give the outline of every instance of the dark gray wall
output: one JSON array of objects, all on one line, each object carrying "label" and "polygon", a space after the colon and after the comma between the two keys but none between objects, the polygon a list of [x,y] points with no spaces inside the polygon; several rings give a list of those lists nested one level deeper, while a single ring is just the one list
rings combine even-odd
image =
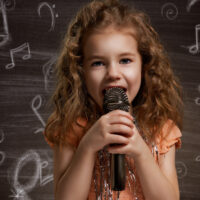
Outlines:
[{"label": "dark gray wall", "polygon": [[[86,0],[61,0],[57,1],[53,0],[44,1],[34,0],[0,0],[0,199],[5,200],[11,199],[32,200],[53,199],[53,180],[52,171],[53,163],[51,150],[44,140],[42,133],[48,116],[51,110],[46,106],[54,85],[53,66],[56,59],[60,43],[70,19],[81,6],[89,1]],[[190,199],[195,200],[200,199],[200,136],[199,132],[200,128],[200,25],[200,0],[154,0],[150,1],[146,0],[129,0],[128,3],[147,12],[151,17],[153,25],[160,34],[161,39],[169,54],[175,72],[180,79],[184,89],[184,97],[185,109],[184,124],[182,142],[182,149],[178,150],[176,163],[182,200]]]}]

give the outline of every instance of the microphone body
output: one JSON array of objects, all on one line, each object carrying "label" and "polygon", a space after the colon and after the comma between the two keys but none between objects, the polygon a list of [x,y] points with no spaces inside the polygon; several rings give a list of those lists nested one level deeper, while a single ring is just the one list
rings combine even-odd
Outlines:
[{"label": "microphone body", "polygon": [[[114,87],[107,90],[106,91],[104,97],[103,107],[104,111],[105,114],[114,110],[115,110],[119,109],[124,111],[129,112],[129,108],[130,106],[127,95],[126,94],[122,88],[121,88]],[[112,154],[111,157],[111,186],[112,190],[117,191],[121,191],[125,189],[126,178],[125,161],[125,155],[123,154]],[[114,145],[120,145],[118,144],[111,144]]]}]

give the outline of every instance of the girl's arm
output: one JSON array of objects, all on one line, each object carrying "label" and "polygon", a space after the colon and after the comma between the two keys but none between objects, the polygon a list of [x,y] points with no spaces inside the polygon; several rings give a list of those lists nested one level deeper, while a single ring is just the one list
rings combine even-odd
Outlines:
[{"label": "girl's arm", "polygon": [[80,144],[76,151],[69,145],[60,147],[56,146],[54,148],[54,183],[55,199],[58,200],[85,200],[87,199],[90,187],[92,175],[95,159],[95,154],[90,152],[90,151],[83,148],[81,144]]},{"label": "girl's arm", "polygon": [[157,164],[149,149],[147,149],[145,154],[143,154],[135,159],[136,167],[142,187],[145,197],[148,200],[178,200],[179,198],[179,190],[176,171],[175,164],[175,145],[173,145],[167,153],[159,156],[159,167]]},{"label": "girl's arm", "polygon": [[175,165],[175,145],[171,146],[170,150],[164,154],[159,156],[159,166],[156,162],[149,148],[139,133],[136,127],[134,126],[131,137],[129,137],[129,143],[122,147],[108,147],[107,150],[111,153],[122,154],[126,154],[133,158],[135,162],[136,170],[140,180],[144,195],[147,200],[179,200],[179,193],[177,177]]}]

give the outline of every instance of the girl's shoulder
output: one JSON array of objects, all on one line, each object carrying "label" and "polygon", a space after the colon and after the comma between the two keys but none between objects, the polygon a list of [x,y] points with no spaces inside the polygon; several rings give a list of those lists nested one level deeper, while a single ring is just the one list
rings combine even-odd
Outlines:
[{"label": "girl's shoulder", "polygon": [[[55,139],[55,141],[58,141],[59,139],[59,144],[64,145],[69,145],[73,147],[73,148],[77,148],[78,145],[85,132],[84,129],[85,128],[87,124],[87,120],[83,118],[79,117],[76,122],[73,123],[71,130],[66,132],[63,134],[58,130],[57,129],[54,133],[53,131],[53,136]],[[47,139],[49,138],[45,137],[46,142],[53,148],[55,144],[49,140]]]},{"label": "girl's shoulder", "polygon": [[181,146],[181,138],[182,134],[180,130],[176,124],[171,120],[167,120],[163,127],[162,128],[160,134],[156,136],[155,141],[159,154],[164,154],[168,152],[171,146],[175,145],[176,148],[180,148]]}]

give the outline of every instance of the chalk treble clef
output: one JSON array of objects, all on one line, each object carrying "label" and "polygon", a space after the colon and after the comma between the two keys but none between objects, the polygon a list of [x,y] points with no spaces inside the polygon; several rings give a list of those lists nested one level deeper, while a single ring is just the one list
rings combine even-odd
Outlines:
[{"label": "chalk treble clef", "polygon": [[[12,195],[8,196],[11,197],[13,197],[15,199],[23,199],[30,200],[30,198],[28,195],[28,193],[32,191],[35,186],[36,185],[39,178],[40,170],[40,162],[41,162],[39,154],[33,150],[29,150],[20,157],[16,165],[15,169],[11,178],[11,184],[13,188],[11,191],[12,191]],[[24,170],[28,163],[34,163],[33,168],[34,166],[32,173],[33,173],[32,176],[27,176],[28,181],[24,182],[20,182],[20,173]]]}]

